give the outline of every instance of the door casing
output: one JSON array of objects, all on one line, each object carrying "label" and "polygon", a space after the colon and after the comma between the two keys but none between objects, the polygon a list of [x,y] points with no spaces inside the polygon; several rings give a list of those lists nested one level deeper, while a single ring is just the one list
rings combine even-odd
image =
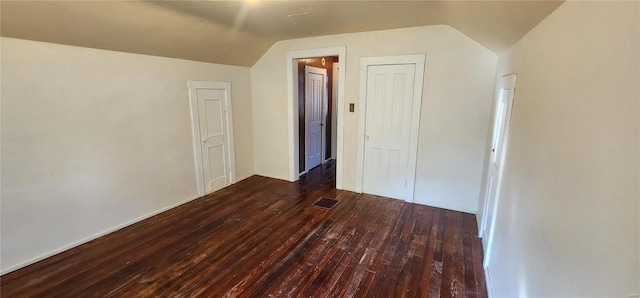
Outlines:
[{"label": "door casing", "polygon": [[[298,102],[294,94],[297,94],[297,84],[294,83],[294,74],[298,67],[293,64],[295,59],[317,57],[338,56],[341,65],[345,65],[347,60],[346,53],[346,46],[339,46],[337,47],[319,48],[302,50],[290,51],[286,53],[287,88],[288,118],[288,141],[289,154],[288,177],[290,182],[297,181],[300,177],[299,162],[299,147]],[[343,146],[344,132],[345,94],[344,90],[345,82],[345,73],[346,67],[340,67],[338,80],[339,84],[336,113],[337,121],[337,134],[336,183],[336,189],[343,189]]]},{"label": "door casing", "polygon": [[326,160],[332,159],[336,159],[337,155],[337,115],[338,107],[337,103],[339,84],[339,74],[340,62],[333,62],[332,81],[332,90],[329,91],[332,92],[332,105],[330,108],[332,112],[331,123],[331,131],[331,152],[330,157]]},{"label": "door casing", "polygon": [[[491,179],[493,168],[493,161],[490,154],[489,161],[489,166],[485,174],[485,178],[487,182],[485,193],[482,222],[479,230],[484,248],[485,255],[482,267],[487,268],[489,265],[491,253],[491,248],[493,240],[495,224],[499,201],[501,188],[502,177],[504,170],[506,160],[511,123],[517,76],[517,74],[508,74],[503,76],[499,82],[500,86],[496,95],[496,103],[495,107],[499,106],[503,90],[510,90],[509,94],[509,98],[506,99],[507,103],[505,119],[503,131],[503,136],[501,144],[496,144],[496,148],[491,148],[494,150],[501,145],[500,154],[500,160],[499,169],[497,169],[496,179],[494,192],[494,196],[491,197],[492,190]],[[492,124],[494,127],[498,120],[496,114]],[[491,141],[493,146],[496,135],[492,135]],[[487,220],[489,213],[492,213],[491,222]],[[482,231],[488,230],[488,235]],[[492,199],[493,203],[489,204]]]},{"label": "door casing", "polygon": [[[411,129],[409,148],[408,171],[407,182],[413,191],[415,183],[415,175],[417,160],[417,153],[422,96],[426,55],[424,54],[417,54],[415,55],[384,56],[380,57],[362,57],[360,63],[360,82],[359,113],[357,158],[356,165],[356,187],[355,191],[359,193],[363,192],[364,167],[366,114],[366,100],[368,67],[376,65],[390,65],[415,64],[414,88],[411,127],[416,129]],[[412,193],[412,202],[415,190]]]},{"label": "door casing", "polygon": [[192,125],[192,134],[194,150],[197,182],[198,196],[204,196],[206,193],[204,174],[204,166],[203,162],[200,126],[200,122],[198,110],[198,104],[197,89],[225,89],[227,93],[226,100],[227,120],[227,131],[225,131],[227,144],[226,152],[229,163],[230,178],[229,185],[236,182],[235,156],[234,149],[233,124],[232,118],[231,89],[231,83],[227,82],[190,81],[188,81],[188,85],[190,105]]}]

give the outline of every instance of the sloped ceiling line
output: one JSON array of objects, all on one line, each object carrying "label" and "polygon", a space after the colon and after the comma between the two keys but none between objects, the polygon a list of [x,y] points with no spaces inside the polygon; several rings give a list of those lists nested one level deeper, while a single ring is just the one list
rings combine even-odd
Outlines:
[{"label": "sloped ceiling line", "polygon": [[0,9],[1,36],[95,48],[241,66],[252,66],[276,41],[306,37],[442,24],[450,25],[498,54],[512,45],[560,5],[562,1],[317,1],[255,1],[2,1]]}]

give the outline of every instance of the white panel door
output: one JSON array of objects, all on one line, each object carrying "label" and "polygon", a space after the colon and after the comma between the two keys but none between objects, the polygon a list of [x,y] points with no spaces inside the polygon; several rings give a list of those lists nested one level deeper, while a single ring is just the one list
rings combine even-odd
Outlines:
[{"label": "white panel door", "polygon": [[306,129],[305,133],[306,139],[306,144],[305,148],[306,154],[306,169],[309,170],[321,164],[323,160],[324,135],[323,128],[324,110],[325,86],[326,70],[308,66],[305,66],[305,123]]},{"label": "white panel door", "polygon": [[484,209],[483,212],[483,221],[481,234],[484,247],[486,252],[483,266],[487,267],[490,257],[491,243],[493,235],[494,225],[499,198],[500,185],[504,161],[511,118],[511,113],[515,88],[516,75],[511,75],[506,77],[500,82],[501,86],[495,111],[493,132],[492,135],[492,147],[490,155],[490,165],[488,170],[487,189]]},{"label": "white panel door", "polygon": [[412,111],[414,103],[414,90],[415,64],[405,64],[403,65],[381,65],[369,66],[367,70],[365,136],[364,155],[363,192],[378,195],[410,201],[413,197],[413,181],[407,181],[414,178],[409,172],[411,163],[415,165],[415,160],[410,160],[410,142],[412,130],[418,130],[419,119],[412,119]]},{"label": "white panel door", "polygon": [[229,102],[228,93],[228,89],[212,89],[198,88],[196,92],[198,108],[201,145],[203,173],[206,194],[216,191],[230,184],[231,175],[230,171],[229,148],[228,144],[229,140],[227,134],[228,130],[227,111],[227,106]]}]

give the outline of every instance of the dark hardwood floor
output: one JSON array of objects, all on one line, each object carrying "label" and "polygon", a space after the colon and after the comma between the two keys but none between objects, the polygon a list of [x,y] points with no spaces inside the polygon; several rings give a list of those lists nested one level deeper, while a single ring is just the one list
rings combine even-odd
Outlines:
[{"label": "dark hardwood floor", "polygon": [[[255,176],[219,191],[4,276],[0,277],[2,297],[72,297],[105,296],[114,297],[165,296],[316,297],[439,297],[486,297],[481,248],[474,215],[418,205],[380,197],[335,190],[335,164],[328,163],[313,170],[298,182],[293,183]],[[340,201],[330,212],[311,205],[321,197],[335,198]]]}]

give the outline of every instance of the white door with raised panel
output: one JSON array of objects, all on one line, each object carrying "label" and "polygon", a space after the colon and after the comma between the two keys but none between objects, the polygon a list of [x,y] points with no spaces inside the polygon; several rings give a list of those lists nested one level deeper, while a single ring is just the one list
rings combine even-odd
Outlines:
[{"label": "white door with raised panel", "polygon": [[366,109],[364,153],[363,188],[364,193],[379,195],[408,201],[412,201],[415,169],[415,154],[410,154],[412,150],[415,152],[417,144],[412,144],[411,140],[412,132],[416,134],[419,126],[419,114],[413,114],[414,105],[419,108],[419,98],[415,98],[414,91],[416,68],[416,64],[404,64],[402,65],[378,65],[368,66],[366,86]]},{"label": "white door with raised panel", "polygon": [[305,148],[306,156],[306,169],[309,170],[321,164],[323,160],[324,137],[323,122],[325,110],[324,106],[326,93],[326,84],[327,70],[309,66],[305,66],[305,130],[306,144]]},{"label": "white door with raised panel", "polygon": [[196,152],[199,185],[200,194],[207,194],[220,189],[234,182],[235,177],[233,151],[233,142],[231,120],[230,84],[213,82],[190,82],[190,94],[192,102],[192,114],[194,118],[194,135],[198,136]]},{"label": "white door with raised panel", "polygon": [[511,114],[515,89],[516,79],[516,75],[510,75],[502,78],[495,111],[490,158],[490,164],[488,169],[486,198],[483,213],[483,218],[481,235],[484,247],[486,252],[484,262],[485,268],[489,264],[495,219],[499,198],[500,187],[504,162],[511,119]]}]

